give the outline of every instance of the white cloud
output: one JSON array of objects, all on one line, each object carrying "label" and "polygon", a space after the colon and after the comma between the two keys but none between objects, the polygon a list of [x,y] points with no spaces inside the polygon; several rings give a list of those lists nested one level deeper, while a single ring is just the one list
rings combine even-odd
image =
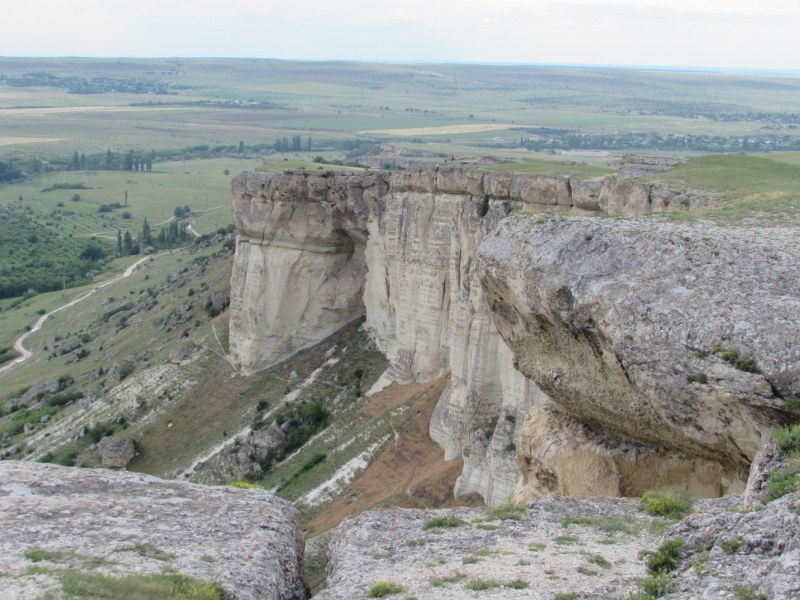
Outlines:
[{"label": "white cloud", "polygon": [[133,3],[114,0],[34,0],[6,4],[0,24],[0,56],[52,55],[108,56],[215,56],[330,59],[668,65],[800,69],[795,36],[800,26],[800,3],[783,0],[600,0],[577,0],[572,2],[500,0],[490,3],[474,0],[408,0],[393,3],[370,0],[319,1],[234,0],[228,3],[206,0],[141,0]]}]

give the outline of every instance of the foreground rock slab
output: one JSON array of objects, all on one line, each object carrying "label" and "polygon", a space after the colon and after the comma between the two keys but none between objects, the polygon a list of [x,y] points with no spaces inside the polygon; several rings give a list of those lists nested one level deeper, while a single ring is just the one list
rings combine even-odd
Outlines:
[{"label": "foreground rock slab", "polygon": [[[0,465],[0,567],[4,599],[35,598],[48,591],[60,589],[57,574],[26,575],[37,551],[46,558],[35,566],[56,569],[73,568],[89,560],[95,573],[120,577],[132,574],[143,575],[177,571],[202,581],[219,583],[232,599],[306,600],[309,593],[302,579],[304,545],[299,514],[290,504],[262,490],[242,490],[229,487],[210,487],[130,473],[71,468],[45,464],[3,461]],[[56,556],[65,557],[63,561],[47,558]]]},{"label": "foreground rock slab", "polygon": [[691,600],[697,598],[762,598],[766,600],[789,600],[797,598],[800,588],[800,517],[797,513],[799,494],[793,493],[767,504],[749,508],[740,506],[721,509],[718,503],[726,499],[715,501],[681,521],[667,532],[667,538],[684,541],[680,564],[673,576],[673,593],[663,597],[670,600]]},{"label": "foreground rock slab", "polygon": [[[646,570],[639,553],[657,547],[659,538],[651,533],[651,524],[661,522],[638,511],[636,501],[612,498],[587,498],[573,499],[548,497],[521,510],[520,519],[473,523],[473,519],[487,518],[486,510],[462,509],[455,511],[386,510],[367,512],[346,521],[335,531],[329,547],[328,588],[315,597],[321,600],[349,600],[363,597],[376,582],[387,581],[403,587],[407,595],[418,599],[505,598],[552,599],[555,594],[581,593],[580,598],[626,598],[638,589],[638,579],[645,576]],[[437,517],[457,517],[466,523],[457,527],[424,528],[426,521]],[[492,579],[497,586],[477,591],[471,589]]]}]

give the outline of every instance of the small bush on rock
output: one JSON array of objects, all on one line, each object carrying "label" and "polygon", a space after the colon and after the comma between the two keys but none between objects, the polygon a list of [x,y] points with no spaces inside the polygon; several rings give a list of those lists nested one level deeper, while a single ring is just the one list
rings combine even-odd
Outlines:
[{"label": "small bush on rock", "polygon": [[680,538],[666,541],[657,551],[649,555],[646,562],[648,569],[652,574],[667,573],[675,569],[679,558],[680,551],[684,544],[683,540]]},{"label": "small bush on rock", "polygon": [[692,509],[692,500],[691,495],[687,492],[682,491],[678,492],[672,491],[648,491],[642,497],[642,501],[641,508],[649,515],[675,519],[680,518],[690,513]]},{"label": "small bush on rock", "polygon": [[385,581],[375,583],[371,586],[367,595],[372,598],[382,598],[390,595],[402,593],[405,589],[401,586],[393,582]]}]

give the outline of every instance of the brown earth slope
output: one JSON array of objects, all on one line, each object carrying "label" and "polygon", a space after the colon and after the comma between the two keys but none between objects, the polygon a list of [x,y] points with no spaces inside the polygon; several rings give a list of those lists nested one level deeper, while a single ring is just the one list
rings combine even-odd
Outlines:
[{"label": "brown earth slope", "polygon": [[474,494],[455,502],[451,494],[457,477],[462,473],[463,460],[444,461],[444,451],[430,438],[428,429],[432,413],[440,396],[450,378],[447,374],[431,382],[400,385],[396,383],[374,395],[358,412],[374,418],[411,400],[410,413],[411,417],[383,452],[354,483],[323,511],[309,522],[307,536],[311,537],[338,525],[343,519],[379,505],[415,508],[427,508],[483,505],[481,499]]}]

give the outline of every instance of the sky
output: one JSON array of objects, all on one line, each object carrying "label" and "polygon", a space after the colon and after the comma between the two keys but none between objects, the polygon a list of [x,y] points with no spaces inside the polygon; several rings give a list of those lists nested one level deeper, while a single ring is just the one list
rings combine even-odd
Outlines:
[{"label": "sky", "polygon": [[400,0],[284,0],[133,0],[30,0],[15,2],[8,0],[0,7],[0,56],[173,57],[238,57],[325,60],[460,62],[672,66],[780,70],[800,70],[800,3],[796,0]]}]

